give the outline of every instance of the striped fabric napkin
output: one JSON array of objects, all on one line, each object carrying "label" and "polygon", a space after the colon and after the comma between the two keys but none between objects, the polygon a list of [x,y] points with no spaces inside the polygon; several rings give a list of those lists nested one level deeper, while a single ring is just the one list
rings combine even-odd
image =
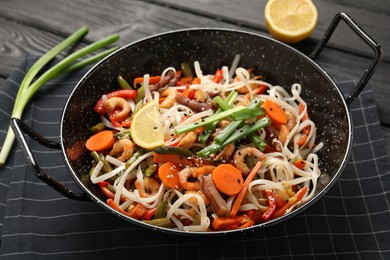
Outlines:
[{"label": "striped fabric napkin", "polygon": [[[385,147],[371,87],[367,87],[350,106],[354,128],[354,143],[350,159],[345,170],[330,192],[305,212],[283,223],[251,233],[230,236],[201,238],[195,237],[170,235],[141,228],[118,218],[107,212],[94,203],[74,201],[64,197],[40,181],[26,165],[26,161],[18,145],[14,145],[11,155],[5,167],[0,168],[0,259],[104,259],[118,257],[124,257],[132,259],[333,259],[390,259],[390,167],[389,160]],[[64,105],[70,92],[86,70],[86,69],[49,83],[38,93],[24,114],[23,121],[53,141],[58,139],[60,119]],[[28,57],[0,88],[0,141],[4,140],[13,103],[19,85],[26,72],[37,57]],[[64,165],[61,152],[43,147],[30,139],[30,144],[38,162],[47,173],[73,190],[79,190]],[[340,88],[348,93],[355,85],[355,81],[339,82]]]}]

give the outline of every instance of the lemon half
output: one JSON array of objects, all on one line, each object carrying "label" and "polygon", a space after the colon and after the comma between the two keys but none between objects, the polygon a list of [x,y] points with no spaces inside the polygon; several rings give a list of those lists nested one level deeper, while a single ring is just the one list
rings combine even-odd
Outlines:
[{"label": "lemon half", "polygon": [[311,0],[269,0],[266,5],[264,13],[265,22],[269,32],[276,39],[291,44],[296,43],[308,37],[314,30],[317,24],[318,16],[317,8],[316,7]]},{"label": "lemon half", "polygon": [[159,110],[159,104],[155,101],[151,101],[144,106],[135,114],[131,124],[130,129],[131,136],[134,142],[139,146],[149,150],[156,148],[156,147],[164,145],[164,140],[163,125],[161,117]]}]

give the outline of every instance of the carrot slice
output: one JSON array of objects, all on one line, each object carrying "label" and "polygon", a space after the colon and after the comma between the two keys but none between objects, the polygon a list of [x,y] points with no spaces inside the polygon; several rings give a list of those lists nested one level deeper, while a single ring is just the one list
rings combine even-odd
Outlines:
[{"label": "carrot slice", "polygon": [[287,123],[288,119],[285,113],[281,107],[276,103],[269,99],[264,102],[263,107],[267,115],[273,123],[278,124],[283,124],[283,125]]},{"label": "carrot slice", "polygon": [[115,142],[115,140],[113,132],[109,130],[105,130],[95,134],[88,139],[86,143],[86,148],[91,151],[102,151],[107,149],[111,147]]},{"label": "carrot slice", "polygon": [[230,164],[219,164],[212,172],[212,179],[216,187],[220,192],[225,194],[231,196],[235,195],[240,192],[244,184],[244,182],[241,171],[232,165]]},{"label": "carrot slice", "polygon": [[212,227],[216,230],[222,230],[226,229],[230,226],[235,225],[239,226],[240,225],[244,225],[246,222],[250,222],[251,220],[248,216],[242,215],[237,215],[239,216],[229,217],[221,217],[215,218],[212,222]]},{"label": "carrot slice", "polygon": [[[138,85],[142,85],[144,81],[144,78],[142,77],[138,77],[134,79],[133,84],[134,88],[138,89],[137,88],[140,86]],[[149,84],[156,84],[161,81],[161,76],[153,76],[149,77]]]},{"label": "carrot slice", "polygon": [[192,80],[191,84],[195,84],[193,85],[197,84],[201,84],[201,82],[200,78],[196,77]]},{"label": "carrot slice", "polygon": [[306,161],[302,159],[300,159],[296,160],[293,164],[294,166],[300,169],[303,169],[306,165]]},{"label": "carrot slice", "polygon": [[158,172],[158,176],[164,184],[165,185],[172,189],[178,189],[181,185],[180,186],[179,175],[180,167],[175,164],[171,162],[167,162],[165,163],[159,167]]},{"label": "carrot slice", "polygon": [[262,164],[261,160],[260,162],[259,160],[254,167],[245,180],[244,184],[233,205],[230,213],[230,217],[235,217],[241,204],[243,200],[248,189],[249,184],[253,179],[255,175],[256,175]]}]

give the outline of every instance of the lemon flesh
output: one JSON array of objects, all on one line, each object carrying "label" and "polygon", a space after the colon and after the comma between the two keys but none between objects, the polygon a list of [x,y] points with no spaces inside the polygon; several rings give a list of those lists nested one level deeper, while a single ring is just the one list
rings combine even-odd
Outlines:
[{"label": "lemon flesh", "polygon": [[311,0],[269,0],[266,5],[264,13],[265,21],[268,30],[275,39],[291,44],[296,43],[308,37],[314,30],[317,24],[318,16],[317,9]]},{"label": "lemon flesh", "polygon": [[155,101],[151,101],[141,108],[135,115],[132,121],[130,129],[131,136],[134,142],[139,146],[146,149],[151,150],[159,146],[164,145],[164,140],[163,125],[159,110],[159,104]]}]

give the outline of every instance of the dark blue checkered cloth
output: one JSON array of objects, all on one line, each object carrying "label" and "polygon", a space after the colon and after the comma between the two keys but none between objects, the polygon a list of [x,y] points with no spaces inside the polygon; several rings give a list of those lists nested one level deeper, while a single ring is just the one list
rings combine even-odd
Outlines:
[{"label": "dark blue checkered cloth", "polygon": [[[141,228],[118,218],[107,212],[94,203],[73,201],[62,196],[35,177],[26,165],[26,161],[18,145],[14,145],[6,166],[0,169],[0,259],[115,259],[112,257],[124,257],[128,259],[317,259],[390,259],[390,168],[388,155],[386,151],[371,87],[367,87],[350,106],[354,128],[354,142],[351,156],[345,171],[330,192],[305,212],[283,223],[251,233],[231,236],[198,238],[170,235]],[[43,91],[39,91],[26,110],[23,119],[28,124],[48,138],[54,140],[58,140],[60,119],[63,107],[70,92],[86,70],[84,70],[44,85]],[[0,141],[4,140],[14,99],[20,83],[26,72],[37,58],[28,57],[0,88]],[[50,175],[74,190],[78,189],[64,165],[61,152],[43,147],[30,139],[32,148],[37,160]],[[355,81],[340,82],[339,86],[348,93],[354,87]]]}]

